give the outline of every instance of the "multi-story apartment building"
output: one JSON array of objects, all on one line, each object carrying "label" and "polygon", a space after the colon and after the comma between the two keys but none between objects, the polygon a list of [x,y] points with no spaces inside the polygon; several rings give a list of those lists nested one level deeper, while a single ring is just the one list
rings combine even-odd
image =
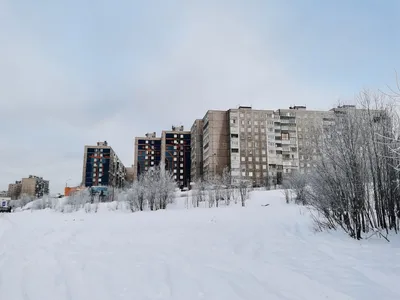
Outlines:
[{"label": "multi-story apartment building", "polygon": [[172,130],[168,131],[162,131],[161,144],[161,161],[163,161],[166,169],[173,173],[174,178],[177,182],[180,188],[186,187],[190,187],[191,177],[191,131],[184,131],[184,126],[172,126]]},{"label": "multi-story apartment building", "polygon": [[295,111],[296,117],[296,123],[298,134],[298,145],[299,167],[300,173],[310,173],[316,165],[316,162],[320,159],[321,151],[320,153],[322,139],[323,127],[331,125],[334,120],[334,113],[332,110],[328,111],[319,111],[307,110],[305,106],[295,106],[290,108]]},{"label": "multi-story apartment building", "polygon": [[203,118],[203,143],[202,147],[203,163],[203,175],[205,179],[209,179],[216,175],[222,175],[224,168],[229,165],[230,155],[230,146],[228,113],[227,111],[209,110]]},{"label": "multi-story apartment building", "polygon": [[134,163],[134,168],[133,179],[136,179],[142,174],[151,168],[159,165],[161,161],[161,138],[156,136],[156,132],[151,133],[147,133],[144,137],[136,137],[135,140]]},{"label": "multi-story apartment building", "polygon": [[49,181],[37,176],[31,175],[30,174],[28,178],[22,178],[21,193],[21,195],[26,195],[32,198],[41,198],[45,195],[49,195]]},{"label": "multi-story apartment building", "polygon": [[106,142],[98,142],[97,145],[91,146],[85,146],[84,151],[84,159],[83,166],[82,183],[85,187],[100,186],[122,187],[125,185],[126,169],[110,145]]},{"label": "multi-story apartment building", "polygon": [[[281,184],[284,177],[298,170],[302,173],[311,172],[320,155],[318,144],[321,140],[322,127],[332,123],[332,119],[335,114],[331,111],[308,111],[305,106],[295,106],[288,109],[268,110],[255,110],[250,107],[240,106],[239,108],[226,111],[208,111],[203,120],[202,154],[204,177],[214,174],[221,175],[224,168],[229,167],[233,183],[242,180],[247,180],[255,186],[270,184]],[[197,153],[201,147],[201,141],[192,142],[192,158],[198,163]],[[192,138],[202,138],[197,134],[200,124],[197,120],[192,128]],[[197,174],[194,167],[193,174]]]},{"label": "multi-story apartment building", "polygon": [[195,182],[203,179],[203,124],[204,124],[202,119],[196,119],[191,128],[191,181]]},{"label": "multi-story apartment building", "polygon": [[22,183],[21,181],[15,181],[15,183],[9,184],[8,189],[8,197],[12,198],[11,199],[11,200],[15,200],[19,199],[21,195]]},{"label": "multi-story apartment building", "polygon": [[[268,116],[271,120],[273,116],[273,111],[261,110],[254,110],[250,107],[241,106],[237,109],[231,109],[228,111],[229,119],[229,136],[230,158],[228,165],[230,170],[233,184],[241,180],[246,180],[250,182],[254,185],[262,185],[268,177],[268,164],[267,160],[268,154],[267,135],[268,131],[267,122]],[[273,139],[275,138],[272,132]]]}]

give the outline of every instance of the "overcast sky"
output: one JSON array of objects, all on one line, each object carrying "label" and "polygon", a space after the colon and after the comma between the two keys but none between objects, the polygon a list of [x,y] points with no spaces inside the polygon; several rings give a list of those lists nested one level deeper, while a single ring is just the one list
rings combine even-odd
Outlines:
[{"label": "overcast sky", "polygon": [[107,140],[127,167],[133,163],[133,139],[145,133],[169,129],[172,124],[183,124],[188,130],[196,118],[202,118],[208,109],[227,109],[236,107],[240,104],[259,109],[286,108],[290,105],[306,105],[310,109],[328,109],[339,102],[349,102],[361,88],[379,89],[394,84],[395,71],[400,69],[400,40],[398,36],[400,13],[400,2],[395,0],[270,1],[266,0],[192,0],[126,1],[96,0],[89,1],[67,0],[0,0],[0,107],[2,127],[0,131],[0,190],[6,189],[9,183],[31,174],[50,179],[51,193],[62,192],[67,180],[70,186],[81,183],[83,153],[84,145]]}]

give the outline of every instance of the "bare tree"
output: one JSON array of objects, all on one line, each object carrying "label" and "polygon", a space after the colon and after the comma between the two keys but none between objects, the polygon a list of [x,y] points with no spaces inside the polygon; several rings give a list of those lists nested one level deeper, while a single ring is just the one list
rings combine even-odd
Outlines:
[{"label": "bare tree", "polygon": [[240,179],[238,186],[239,191],[240,195],[241,203],[242,207],[245,207],[246,201],[248,198],[249,190],[251,186],[251,184],[248,180],[242,179]]}]

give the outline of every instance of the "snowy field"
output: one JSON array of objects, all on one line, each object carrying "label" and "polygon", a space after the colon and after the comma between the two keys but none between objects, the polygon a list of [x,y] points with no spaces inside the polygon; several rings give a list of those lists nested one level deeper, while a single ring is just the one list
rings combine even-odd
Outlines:
[{"label": "snowy field", "polygon": [[[241,299],[254,300],[297,300],[348,299],[379,300],[400,299],[400,236],[393,236],[391,244],[376,238],[364,241],[356,241],[339,232],[333,233],[314,233],[311,220],[306,209],[284,203],[283,196],[279,191],[253,192],[246,208],[234,207],[185,209],[183,205],[174,205],[165,211],[132,213],[101,210],[96,214],[77,213],[65,214],[49,211],[29,211],[0,215],[0,300],[63,300],[166,299],[189,300],[200,299],[237,300]],[[270,203],[267,207],[260,205]]]}]

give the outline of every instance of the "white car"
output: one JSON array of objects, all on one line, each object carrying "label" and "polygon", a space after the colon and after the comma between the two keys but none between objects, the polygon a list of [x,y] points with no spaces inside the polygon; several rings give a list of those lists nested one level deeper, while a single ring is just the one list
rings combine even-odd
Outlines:
[{"label": "white car", "polygon": [[0,200],[0,213],[2,212],[6,212],[10,213],[11,211],[10,201],[8,200]]}]

